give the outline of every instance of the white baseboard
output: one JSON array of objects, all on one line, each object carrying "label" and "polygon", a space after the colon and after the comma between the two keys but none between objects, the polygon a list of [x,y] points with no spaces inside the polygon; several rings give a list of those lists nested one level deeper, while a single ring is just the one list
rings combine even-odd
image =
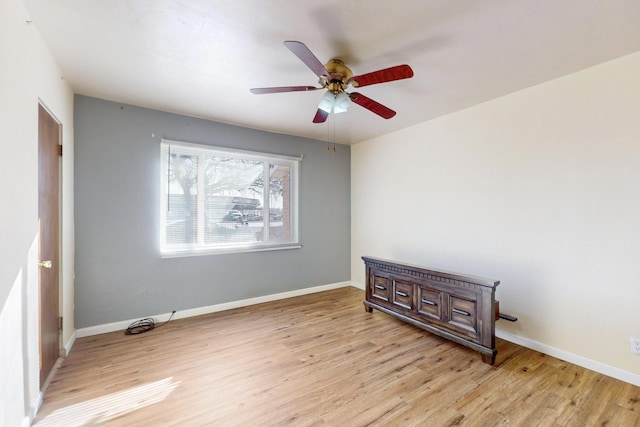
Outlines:
[{"label": "white baseboard", "polygon": [[350,286],[357,288],[364,291],[365,289],[365,285],[361,283],[353,282],[349,282]]},{"label": "white baseboard", "polygon": [[74,344],[77,337],[77,330],[74,330],[74,331],[68,341],[63,346],[63,353],[61,356],[65,359],[69,354],[73,345]]},{"label": "white baseboard", "polygon": [[568,362],[619,380],[638,386],[640,386],[640,375],[621,369],[574,354],[515,334],[496,328],[496,337],[515,343],[522,346]]},{"label": "white baseboard", "polygon": [[[332,284],[324,285],[258,297],[235,301],[190,309],[177,311],[172,319],[178,319],[192,317],[237,308],[294,297],[350,286],[361,288],[359,284],[349,281],[345,281]],[[74,335],[79,338],[117,331],[124,331],[130,324],[139,319],[131,319],[127,320],[77,329]],[[151,316],[156,322],[160,319],[164,321],[168,320],[172,313],[164,313]],[[70,346],[67,351],[70,351]]]},{"label": "white baseboard", "polygon": [[[640,375],[580,356],[497,328],[496,333],[497,337],[566,361],[640,387]],[[350,286],[364,290],[364,284],[350,281],[336,283],[275,294],[184,310],[175,312],[174,319],[186,318],[268,302],[340,288]],[[76,338],[80,338],[115,331],[124,331],[130,324],[139,319],[127,320],[89,327],[76,330],[69,341],[65,346],[65,352],[69,353]],[[170,317],[171,312],[148,317],[165,321]]]},{"label": "white baseboard", "polygon": [[30,403],[30,407],[28,408],[27,415],[25,416],[20,424],[20,427],[27,427],[31,426],[36,416],[36,415],[42,404],[43,396],[42,392],[39,392],[37,398]]}]

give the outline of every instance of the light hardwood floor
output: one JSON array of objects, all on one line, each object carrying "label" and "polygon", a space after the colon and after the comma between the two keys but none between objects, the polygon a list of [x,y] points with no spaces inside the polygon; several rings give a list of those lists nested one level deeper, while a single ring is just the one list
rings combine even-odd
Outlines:
[{"label": "light hardwood floor", "polygon": [[79,339],[51,382],[34,425],[193,426],[360,426],[369,425],[392,426],[591,426],[640,426],[640,388],[499,339],[496,364],[492,366],[482,363],[480,354],[377,312],[366,313],[362,304],[363,292],[349,287],[300,297],[171,322],[150,332],[130,337],[118,332]]}]

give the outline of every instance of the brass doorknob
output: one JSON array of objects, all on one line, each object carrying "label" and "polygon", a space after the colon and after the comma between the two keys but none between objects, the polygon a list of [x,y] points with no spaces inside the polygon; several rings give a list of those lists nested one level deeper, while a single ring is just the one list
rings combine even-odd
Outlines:
[{"label": "brass doorknob", "polygon": [[52,268],[52,262],[49,260],[45,260],[47,261],[42,261],[38,264],[40,267],[49,269]]}]

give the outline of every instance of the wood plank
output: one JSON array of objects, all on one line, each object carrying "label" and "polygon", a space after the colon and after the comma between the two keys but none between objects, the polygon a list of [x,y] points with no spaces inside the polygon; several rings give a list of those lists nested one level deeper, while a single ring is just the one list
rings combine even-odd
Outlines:
[{"label": "wood plank", "polygon": [[113,426],[150,425],[225,425],[344,426],[387,425],[417,426],[428,425],[542,425],[547,426],[640,425],[640,388],[502,340],[497,339],[498,357],[494,367],[481,362],[476,352],[385,315],[362,311],[363,291],[345,288],[176,321],[141,335],[125,336],[122,331],[79,339],[49,385],[34,426],[97,424]]}]

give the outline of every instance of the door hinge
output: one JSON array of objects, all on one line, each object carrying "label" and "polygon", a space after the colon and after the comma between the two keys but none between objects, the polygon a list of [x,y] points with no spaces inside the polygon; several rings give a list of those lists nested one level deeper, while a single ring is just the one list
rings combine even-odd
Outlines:
[{"label": "door hinge", "polygon": [[58,320],[58,324],[59,330],[62,330],[63,328],[63,317],[59,317]]},{"label": "door hinge", "polygon": [[63,154],[63,147],[62,145],[58,145],[58,156],[62,156]]}]

